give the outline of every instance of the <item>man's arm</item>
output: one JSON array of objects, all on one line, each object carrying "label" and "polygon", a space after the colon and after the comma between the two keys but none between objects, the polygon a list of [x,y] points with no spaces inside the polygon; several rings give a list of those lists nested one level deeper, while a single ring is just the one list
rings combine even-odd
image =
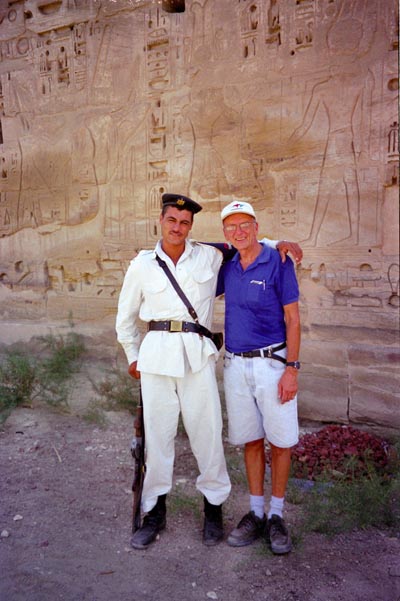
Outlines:
[{"label": "man's arm", "polygon": [[[268,238],[264,238],[260,241],[270,247],[279,251],[283,264],[286,260],[286,254],[290,253],[293,257],[297,265],[301,262],[304,253],[298,243],[282,240],[284,241],[271,240]],[[230,244],[224,243],[200,242],[202,243],[214,247],[222,253],[224,262],[228,261],[238,252]]]},{"label": "man's arm", "polygon": [[[289,362],[298,361],[299,356],[301,332],[300,325],[300,318],[298,302],[294,302],[284,306],[284,314],[286,326],[287,360]],[[295,367],[287,367],[278,384],[278,395],[282,403],[292,400],[297,393],[298,387],[297,379],[298,371]]]},{"label": "man's arm", "polygon": [[137,324],[138,315],[141,301],[141,291],[140,280],[136,264],[134,259],[130,265],[125,276],[118,303],[118,308],[116,322],[117,341],[121,344],[126,354],[129,366],[133,363],[137,361],[140,342],[141,338]]},{"label": "man's arm", "polygon": [[206,242],[200,242],[200,244],[203,244],[215,248],[222,253],[223,259],[223,263],[227,262],[227,261],[231,260],[236,253],[236,249],[229,244],[228,243]]},{"label": "man's arm", "polygon": [[297,243],[284,240],[280,241],[275,240],[271,240],[268,238],[262,238],[261,242],[272,248],[276,249],[279,251],[283,264],[286,260],[286,254],[290,253],[293,257],[297,265],[301,262],[303,256],[303,252],[301,248]]}]

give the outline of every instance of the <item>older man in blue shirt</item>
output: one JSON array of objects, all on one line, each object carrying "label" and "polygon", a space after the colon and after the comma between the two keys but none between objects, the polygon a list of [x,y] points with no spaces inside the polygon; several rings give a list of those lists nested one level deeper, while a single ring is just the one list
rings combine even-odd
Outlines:
[{"label": "older man in blue shirt", "polygon": [[[228,545],[239,546],[250,544],[265,532],[273,553],[281,554],[291,551],[290,536],[283,519],[284,498],[290,471],[291,447],[298,442],[297,389],[298,359],[300,344],[299,291],[293,263],[289,257],[283,263],[277,251],[268,247],[257,239],[258,225],[253,207],[247,202],[231,202],[221,213],[226,240],[238,250],[238,254],[221,268],[217,293],[225,293],[226,310],[225,317],[226,352],[224,362],[224,380],[229,426],[229,439],[232,444],[244,444],[245,465],[250,493],[250,510],[240,521],[228,538]],[[271,448],[272,493],[268,515],[264,514],[265,437]]]}]

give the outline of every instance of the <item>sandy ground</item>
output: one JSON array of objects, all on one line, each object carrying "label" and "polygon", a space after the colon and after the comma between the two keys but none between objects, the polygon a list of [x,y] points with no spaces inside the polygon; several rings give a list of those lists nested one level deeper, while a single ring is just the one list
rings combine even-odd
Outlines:
[{"label": "sandy ground", "polygon": [[[262,539],[248,548],[230,548],[225,542],[211,549],[201,544],[202,500],[194,486],[196,469],[185,434],[181,432],[177,438],[174,488],[168,498],[168,521],[166,529],[152,546],[144,551],[134,551],[130,546],[133,463],[129,451],[133,418],[126,412],[108,412],[106,427],[86,422],[76,409],[89,400],[90,392],[82,375],[81,386],[76,386],[70,414],[60,414],[48,407],[22,408],[15,411],[0,430],[1,477],[0,482],[0,601],[165,601],[169,600],[196,601],[211,599],[237,601],[400,601],[400,539],[389,532],[373,530],[357,531],[331,538],[312,533],[297,537],[296,530],[301,509],[288,503],[286,517],[295,541],[293,552],[286,556],[273,556]],[[248,509],[246,486],[237,469],[232,467],[233,492],[223,508],[227,534]]]}]

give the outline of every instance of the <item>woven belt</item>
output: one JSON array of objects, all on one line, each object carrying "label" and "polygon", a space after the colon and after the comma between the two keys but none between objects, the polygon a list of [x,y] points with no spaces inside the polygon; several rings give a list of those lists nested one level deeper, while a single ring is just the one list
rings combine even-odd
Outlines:
[{"label": "woven belt", "polygon": [[245,358],[256,358],[254,357],[272,358],[278,360],[286,364],[286,359],[280,356],[275,354],[275,352],[284,349],[286,346],[286,342],[274,347],[270,346],[262,349],[244,352],[234,353],[232,354],[238,356]]},{"label": "woven belt", "polygon": [[166,320],[164,321],[150,321],[148,324],[148,331],[153,330],[157,331],[176,332],[192,332],[200,334],[205,335],[204,330],[201,326],[195,323],[191,322],[171,320]]}]

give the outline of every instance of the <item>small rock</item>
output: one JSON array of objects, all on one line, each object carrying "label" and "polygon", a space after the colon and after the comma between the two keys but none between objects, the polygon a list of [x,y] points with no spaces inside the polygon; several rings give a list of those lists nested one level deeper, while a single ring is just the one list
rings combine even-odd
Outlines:
[{"label": "small rock", "polygon": [[23,516],[19,514],[18,514],[14,516],[13,521],[18,521],[23,520]]},{"label": "small rock", "polygon": [[211,599],[218,599],[218,598],[217,594],[213,591],[209,591],[208,593],[207,591],[207,597]]},{"label": "small rock", "polygon": [[5,530],[1,531],[0,537],[3,538],[8,538],[10,535],[9,531]]}]

